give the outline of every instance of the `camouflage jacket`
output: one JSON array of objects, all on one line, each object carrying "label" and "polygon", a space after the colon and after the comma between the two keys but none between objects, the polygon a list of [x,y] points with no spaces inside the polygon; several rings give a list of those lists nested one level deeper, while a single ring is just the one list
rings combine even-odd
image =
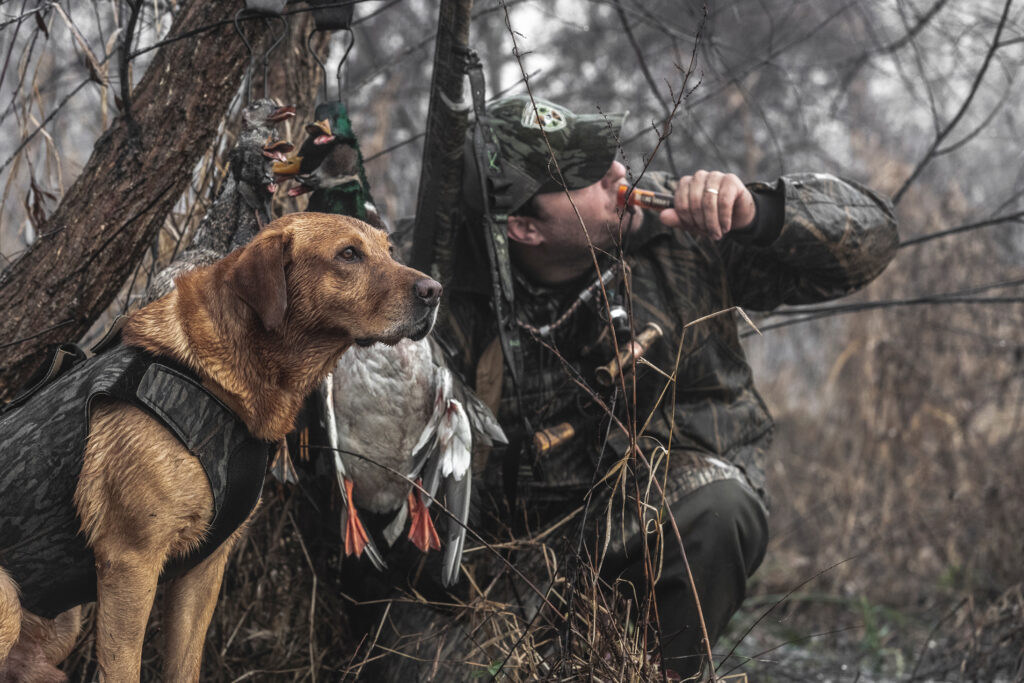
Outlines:
[{"label": "camouflage jacket", "polygon": [[[807,304],[844,296],[873,280],[893,258],[898,239],[892,208],[886,199],[855,183],[818,173],[783,176],[774,187],[755,183],[750,189],[785,203],[780,230],[752,241],[738,234],[716,242],[666,227],[651,213],[623,247],[626,274],[616,277],[607,288],[611,299],[631,312],[634,332],[655,321],[665,334],[644,356],[649,365],[637,366],[637,377],[627,376],[627,396],[616,398],[616,414],[623,424],[636,424],[637,444],[648,457],[668,450],[666,490],[672,500],[714,479],[729,477],[745,481],[764,497],[764,457],[774,423],[753,381],[739,338],[736,313],[728,312],[685,327],[688,323],[736,307],[764,312],[783,304]],[[528,330],[555,322],[597,276],[589,274],[582,283],[556,288],[538,287],[516,276],[516,301],[525,370],[518,401],[501,360],[485,273],[466,259],[456,267],[448,315],[440,332],[457,351],[453,362],[472,381],[475,376],[477,393],[495,408],[507,432],[520,426],[519,405],[536,431],[565,421],[572,424],[577,435],[566,446],[540,456],[519,474],[529,473],[518,489],[527,505],[555,513],[580,504],[581,496],[627,448],[630,440],[616,424],[610,431],[600,403],[609,405],[613,397],[594,383],[594,370],[614,355],[609,341],[595,343],[607,325],[601,296],[577,309],[544,341]],[[502,478],[512,476],[512,468],[499,466],[502,453],[492,453],[487,461],[474,462],[489,491],[501,490]],[[667,190],[676,182],[654,173],[643,186]],[[606,257],[602,269],[615,262]]]}]

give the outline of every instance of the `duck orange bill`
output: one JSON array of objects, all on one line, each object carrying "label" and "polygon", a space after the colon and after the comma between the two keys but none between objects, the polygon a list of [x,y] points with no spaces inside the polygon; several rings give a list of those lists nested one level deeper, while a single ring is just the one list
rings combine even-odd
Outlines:
[{"label": "duck orange bill", "polygon": [[659,210],[674,207],[674,198],[670,194],[638,189],[634,188],[630,193],[630,186],[626,184],[619,184],[617,195],[617,204],[619,208],[624,208],[628,205],[646,209]]},{"label": "duck orange bill", "polygon": [[[420,498],[419,489],[415,488],[408,493],[408,504],[410,520],[409,539],[423,552],[427,552],[431,549],[440,550],[440,543],[438,535],[427,509]],[[417,484],[422,487],[422,480],[418,480]]]},{"label": "duck orange bill", "polygon": [[298,174],[301,167],[302,158],[301,156],[297,156],[285,162],[274,162],[272,165],[272,172],[279,176],[293,176]]},{"label": "duck orange bill", "polygon": [[330,122],[327,118],[307,125],[306,128],[307,134],[313,137],[313,143],[317,145],[327,144],[335,139],[335,137],[331,130]]},{"label": "duck orange bill", "polygon": [[268,120],[276,123],[285,120],[294,116],[296,112],[296,108],[291,105],[286,105],[277,108],[268,118]]},{"label": "duck orange bill", "polygon": [[294,150],[294,145],[288,141],[284,140],[272,140],[268,139],[262,150],[263,156],[286,164],[288,160],[286,155]]},{"label": "duck orange bill", "polygon": [[368,535],[359,518],[353,499],[353,485],[351,479],[345,479],[345,486],[348,510],[345,534],[345,554],[360,557],[369,541]]}]

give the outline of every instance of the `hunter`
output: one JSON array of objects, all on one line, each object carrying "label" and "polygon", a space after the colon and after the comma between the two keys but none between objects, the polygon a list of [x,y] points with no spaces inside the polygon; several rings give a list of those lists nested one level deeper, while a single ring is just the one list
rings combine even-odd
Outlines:
[{"label": "hunter", "polygon": [[[644,536],[652,549],[656,532],[664,537],[663,567],[654,589],[660,626],[660,655],[665,668],[685,677],[702,669],[708,649],[678,542],[664,512],[670,512],[679,530],[697,590],[708,637],[712,646],[744,599],[747,581],[763,560],[768,541],[765,465],[774,421],[756,388],[740,342],[736,306],[756,312],[835,299],[863,287],[885,269],[899,244],[891,202],[855,182],[820,173],[788,173],[772,184],[746,183],[732,173],[699,170],[677,179],[655,171],[643,174],[638,187],[671,194],[671,206],[657,211],[619,205],[620,185],[633,186],[625,166],[616,159],[624,114],[576,115],[559,104],[517,95],[491,103],[467,138],[463,194],[464,225],[454,247],[454,281],[444,283],[450,299],[437,333],[452,355],[451,362],[496,413],[511,442],[474,464],[485,529],[497,538],[539,531],[588,505],[586,547],[607,582],[632,581],[637,595],[645,595]],[[645,331],[643,358],[609,370],[609,361]],[[607,554],[601,556],[605,507],[611,499],[615,511]],[[605,474],[627,454],[629,478],[624,487]],[[634,497],[639,491],[651,515],[641,523]],[[572,524],[563,531],[572,542]]]}]

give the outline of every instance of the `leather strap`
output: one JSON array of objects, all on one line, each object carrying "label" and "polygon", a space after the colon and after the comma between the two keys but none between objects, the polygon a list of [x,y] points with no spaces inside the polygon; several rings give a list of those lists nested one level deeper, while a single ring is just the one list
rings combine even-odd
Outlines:
[{"label": "leather strap", "polygon": [[506,450],[503,465],[503,481],[505,495],[511,509],[515,506],[520,480],[530,476],[535,460],[533,452],[524,462],[523,454],[530,450],[532,442],[528,437],[534,433],[523,407],[520,384],[523,366],[520,332],[516,323],[514,296],[506,223],[507,217],[496,217],[492,212],[488,173],[492,166],[497,170],[501,162],[499,149],[487,128],[484,96],[485,88],[482,65],[475,52],[470,52],[468,73],[475,117],[473,132],[473,145],[482,203],[482,216],[486,232],[487,251],[491,267],[492,299],[497,325],[498,336],[509,373],[524,436],[511,438]]}]

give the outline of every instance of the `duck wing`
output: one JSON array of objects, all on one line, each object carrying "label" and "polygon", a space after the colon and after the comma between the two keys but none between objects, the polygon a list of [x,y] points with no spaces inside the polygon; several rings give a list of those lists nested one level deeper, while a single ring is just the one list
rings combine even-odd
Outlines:
[{"label": "duck wing", "polygon": [[439,429],[439,469],[443,478],[446,506],[453,517],[448,520],[445,547],[442,563],[442,582],[444,586],[451,586],[458,580],[469,516],[472,481],[471,461],[472,436],[469,418],[461,402],[450,397],[445,417]]},{"label": "duck wing", "polygon": [[473,442],[488,446],[496,444],[507,444],[507,438],[493,412],[467,385],[460,377],[448,371],[444,353],[440,346],[435,341],[431,346],[432,359],[434,364],[445,371],[448,376],[447,380],[450,384],[448,391],[449,395],[461,403],[469,420]]}]

